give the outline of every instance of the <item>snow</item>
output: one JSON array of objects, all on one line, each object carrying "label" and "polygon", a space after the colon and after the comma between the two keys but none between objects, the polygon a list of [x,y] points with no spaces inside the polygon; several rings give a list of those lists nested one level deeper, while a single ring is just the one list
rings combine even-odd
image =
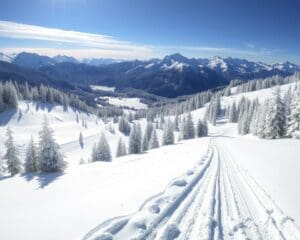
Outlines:
[{"label": "snow", "polygon": [[[108,126],[95,116],[54,105],[21,101],[18,111],[7,111],[0,114],[0,152],[4,152],[5,131],[8,124],[14,133],[14,137],[23,159],[25,148],[32,134],[36,141],[44,116],[48,118],[56,139],[60,145],[69,165],[65,173],[19,175],[0,179],[0,229],[0,239],[32,239],[57,239],[129,239],[135,237],[141,239],[185,239],[218,239],[221,229],[224,239],[283,239],[299,239],[300,207],[300,189],[297,185],[300,166],[300,141],[293,139],[262,140],[250,135],[238,136],[236,124],[226,123],[226,119],[220,119],[216,127],[209,125],[209,137],[184,141],[140,154],[115,158],[116,146],[121,135],[128,144],[128,137],[123,136],[117,129],[117,124],[112,124],[117,133],[111,134],[108,130]],[[88,161],[93,144],[99,140],[101,132],[105,133],[113,155],[112,162],[98,162],[79,165],[81,157]],[[253,99],[258,97],[261,102],[271,96],[271,88],[222,98],[222,106],[230,104],[233,100],[237,101],[243,96]],[[191,112],[194,123],[205,115],[205,107]],[[295,85],[294,83],[281,86],[282,94]],[[81,150],[78,139],[82,131],[85,147]],[[143,118],[140,122],[143,130],[147,124]],[[158,138],[162,139],[162,130],[157,130]],[[83,119],[88,124],[87,129],[81,125]],[[128,101],[117,98],[120,104]],[[133,105],[140,103],[138,98]],[[78,114],[79,123],[75,122]],[[175,139],[179,138],[176,132]]]},{"label": "snow", "polygon": [[[1,213],[0,218],[0,239],[66,239],[79,239],[88,231],[107,219],[121,215],[126,215],[136,211],[148,197],[155,195],[163,190],[172,180],[175,176],[179,176],[196,163],[205,152],[208,139],[196,139],[190,141],[149,151],[148,153],[137,155],[131,155],[114,159],[111,163],[99,162],[69,167],[65,174],[31,175],[7,178],[0,181],[0,192],[5,193],[0,200]],[[197,154],[192,150],[197,148]]]},{"label": "snow", "polygon": [[125,107],[132,108],[137,110],[142,109],[147,109],[147,104],[142,103],[140,98],[133,98],[115,97],[109,97],[105,96],[107,97],[102,97],[102,99],[106,99],[109,103],[110,104],[112,105]]},{"label": "snow", "polygon": [[223,72],[227,71],[228,67],[226,62],[221,58],[216,56],[217,57],[214,57],[210,59],[209,60],[208,67],[212,69],[220,68]]},{"label": "snow", "polygon": [[144,67],[144,68],[149,69],[155,65],[155,63],[150,63],[145,66]]},{"label": "snow", "polygon": [[111,87],[98,85],[90,85],[90,88],[93,90],[97,91],[97,90],[109,92],[113,92],[115,91],[115,87]]},{"label": "snow", "polygon": [[184,67],[189,66],[189,65],[184,63],[180,63],[176,61],[173,61],[171,65],[169,65],[169,66],[165,64],[161,67],[163,70],[167,70],[174,69],[179,71],[182,72]]}]

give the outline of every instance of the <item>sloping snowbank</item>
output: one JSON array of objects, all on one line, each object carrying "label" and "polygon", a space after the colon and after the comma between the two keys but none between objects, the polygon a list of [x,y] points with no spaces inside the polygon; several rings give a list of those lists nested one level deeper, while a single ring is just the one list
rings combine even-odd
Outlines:
[{"label": "sloping snowbank", "polygon": [[149,197],[163,191],[172,179],[183,174],[197,162],[205,152],[208,144],[208,138],[203,138],[182,142],[178,144],[157,149],[138,155],[130,155],[116,159],[110,163],[93,163],[70,167],[64,175],[53,174],[34,176],[30,175],[11,177],[0,180],[0,190],[1,194],[0,203],[0,239],[18,240],[23,239],[38,239],[51,240],[78,239],[95,226],[107,219],[117,216],[129,214],[138,210],[139,206]]}]

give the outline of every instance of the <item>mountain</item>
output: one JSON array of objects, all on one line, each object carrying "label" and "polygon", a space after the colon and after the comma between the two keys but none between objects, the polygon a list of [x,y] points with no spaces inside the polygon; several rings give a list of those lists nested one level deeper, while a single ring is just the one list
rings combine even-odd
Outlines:
[{"label": "mountain", "polygon": [[[35,74],[39,73],[48,78],[55,83],[67,82],[70,85],[88,88],[91,84],[98,85],[112,86],[122,91],[125,89],[136,89],[160,96],[167,97],[175,97],[194,93],[226,85],[233,79],[248,80],[259,78],[264,78],[276,75],[287,76],[292,74],[300,69],[298,65],[288,62],[273,64],[268,64],[260,62],[254,62],[243,59],[231,58],[224,58],[217,56],[210,58],[188,58],[178,53],[166,56],[161,59],[152,59],[144,61],[137,60],[129,61],[123,61],[111,59],[85,59],[81,62],[72,57],[59,55],[52,58],[31,53],[19,53],[13,60],[12,63],[27,69],[21,69],[26,72],[26,79],[31,78],[28,74],[28,69],[36,70]],[[19,77],[20,70],[16,73]],[[7,79],[7,72],[5,76]]]},{"label": "mountain", "polygon": [[76,59],[76,58],[64,55],[58,55],[51,58],[51,57],[39,55],[40,54],[23,52],[22,53],[9,55],[2,53],[0,53],[0,61],[12,62],[13,63],[17,65],[25,67],[34,69],[38,69],[41,67],[45,66],[54,65],[58,63],[75,63],[77,64],[82,63],[93,66],[98,66],[121,62],[122,60],[106,58],[86,58],[81,61]]},{"label": "mountain", "polygon": [[126,61],[98,66],[99,67],[83,64],[63,63],[41,67],[39,70],[48,76],[55,79],[61,79],[77,85],[84,85],[97,84],[117,87],[119,89],[130,88],[141,89],[150,93],[166,97],[176,97],[182,95],[190,94],[222,86],[228,84],[232,79],[250,80],[256,78],[263,78],[277,75],[286,76],[300,70],[300,66],[290,63],[276,64],[272,65],[259,62],[257,63],[242,59],[230,58],[213,57],[209,59],[203,59],[187,58],[177,53],[166,56],[162,59],[152,59],[145,61],[136,60],[130,61]]},{"label": "mountain", "polygon": [[79,61],[73,57],[71,57],[63,55],[58,55],[52,58],[52,59],[56,61],[56,63],[68,62],[75,63],[79,63]]},{"label": "mountain", "polygon": [[56,79],[54,79],[46,75],[39,71],[19,66],[8,62],[0,61],[0,81],[4,81],[9,80],[15,81],[23,83],[27,81],[28,82],[32,84],[37,85],[41,84],[48,85],[59,88],[64,89],[70,89],[68,90],[74,89],[73,85],[72,84],[62,80]]},{"label": "mountain", "polygon": [[32,53],[23,52],[19,54],[13,59],[12,63],[20,66],[35,69],[37,69],[43,66],[52,65],[56,64],[56,61],[53,59],[47,56],[43,56],[33,53]]},{"label": "mountain", "polygon": [[0,61],[11,62],[14,58],[16,55],[17,54],[5,54],[0,52]]},{"label": "mountain", "polygon": [[121,62],[122,60],[115,59],[109,58],[86,58],[82,60],[81,63],[84,63],[88,65],[97,66],[105,65],[115,63]]}]

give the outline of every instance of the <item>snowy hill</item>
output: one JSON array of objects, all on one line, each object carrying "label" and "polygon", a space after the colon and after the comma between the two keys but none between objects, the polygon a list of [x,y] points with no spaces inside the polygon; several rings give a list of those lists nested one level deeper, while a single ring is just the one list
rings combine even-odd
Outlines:
[{"label": "snowy hill", "polygon": [[[17,111],[7,111],[0,114],[0,150],[4,152],[5,128],[9,125],[13,131],[15,140],[23,157],[25,147],[32,134],[36,141],[44,116],[46,115],[69,165],[65,173],[37,174],[26,174],[13,177],[3,177],[0,181],[0,192],[6,193],[0,197],[0,223],[0,239],[14,239],[130,239],[134,237],[141,239],[208,239],[210,235],[224,239],[299,239],[300,235],[299,225],[300,219],[299,207],[300,193],[297,183],[300,166],[297,156],[300,156],[300,141],[295,139],[262,140],[250,135],[240,136],[237,132],[237,124],[227,123],[227,119],[219,119],[216,126],[209,125],[209,136],[196,139],[181,141],[174,145],[166,146],[139,154],[115,158],[117,142],[121,135],[127,144],[128,138],[118,131],[117,124],[104,122],[96,117],[57,105],[48,105],[22,101]],[[97,162],[79,165],[80,159],[88,160],[91,155],[93,144],[99,140],[101,131],[104,131],[110,145],[113,157],[112,162]],[[264,89],[259,91],[243,93],[221,98],[221,105],[225,107],[244,96],[251,99],[258,97],[260,101],[271,97],[272,89]],[[194,123],[203,118],[208,104],[199,109],[191,111]],[[282,94],[295,87],[295,82],[281,86]],[[84,139],[84,148],[81,149],[78,138],[81,131]],[[146,119],[137,120],[145,131]],[[115,133],[109,132],[109,123],[114,127]],[[158,136],[161,141],[162,131],[158,129]],[[178,138],[177,131],[174,139]]]}]

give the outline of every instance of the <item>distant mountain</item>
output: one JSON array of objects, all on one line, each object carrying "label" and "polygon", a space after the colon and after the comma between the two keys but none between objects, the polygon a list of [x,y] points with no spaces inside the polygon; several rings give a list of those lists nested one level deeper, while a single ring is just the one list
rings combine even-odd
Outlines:
[{"label": "distant mountain", "polygon": [[92,84],[104,85],[117,87],[119,89],[130,88],[141,89],[147,92],[161,96],[168,97],[174,97],[182,95],[195,93],[201,91],[226,85],[233,79],[249,80],[256,78],[263,78],[276,75],[286,76],[300,70],[300,67],[291,63],[284,63],[272,65],[258,62],[258,63],[242,59],[214,57],[209,59],[201,59],[187,58],[177,53],[172,55],[167,56],[162,59],[153,59],[146,61],[141,61],[137,60],[131,61],[126,61],[104,65],[97,67],[84,64],[63,63],[54,65],[43,66],[39,70],[48,76],[55,79],[62,79],[76,85],[85,86]]},{"label": "distant mountain", "polygon": [[73,63],[79,63],[79,61],[73,57],[71,57],[63,55],[58,55],[52,58],[52,59],[56,61],[56,63],[70,62]]},{"label": "distant mountain", "polygon": [[83,63],[93,66],[98,66],[110,64],[115,63],[121,62],[122,60],[107,58],[86,58],[82,60],[81,63]]},{"label": "distant mountain", "polygon": [[12,63],[20,66],[35,69],[37,69],[41,67],[49,65],[53,65],[57,63],[56,60],[53,59],[47,56],[43,56],[33,53],[31,53],[23,52],[19,54],[13,59]]},{"label": "distant mountain", "polygon": [[0,81],[5,81],[9,80],[16,81],[21,83],[28,82],[35,85],[39,85],[41,84],[48,85],[59,88],[73,90],[74,88],[73,84],[67,82],[63,80],[55,79],[52,78],[46,75],[39,71],[19,66],[8,62],[0,61]]},{"label": "distant mountain", "polygon": [[5,54],[0,52],[0,61],[11,62],[14,58],[16,55],[17,54]]},{"label": "distant mountain", "polygon": [[52,58],[30,53],[20,53],[13,59],[12,63],[24,67],[32,69],[55,82],[66,82],[71,85],[87,88],[91,85],[100,85],[113,86],[120,90],[125,89],[137,89],[145,91],[149,93],[165,97],[176,97],[182,95],[190,94],[226,85],[233,79],[248,80],[256,78],[264,78],[276,75],[287,76],[292,74],[300,69],[298,65],[289,62],[274,64],[268,64],[260,62],[254,62],[243,59],[231,58],[222,58],[217,56],[210,58],[188,58],[183,56],[178,53],[166,56],[161,59],[152,59],[144,61],[137,60],[129,61],[122,61],[110,59],[85,59],[82,64],[74,58],[60,55]]}]

